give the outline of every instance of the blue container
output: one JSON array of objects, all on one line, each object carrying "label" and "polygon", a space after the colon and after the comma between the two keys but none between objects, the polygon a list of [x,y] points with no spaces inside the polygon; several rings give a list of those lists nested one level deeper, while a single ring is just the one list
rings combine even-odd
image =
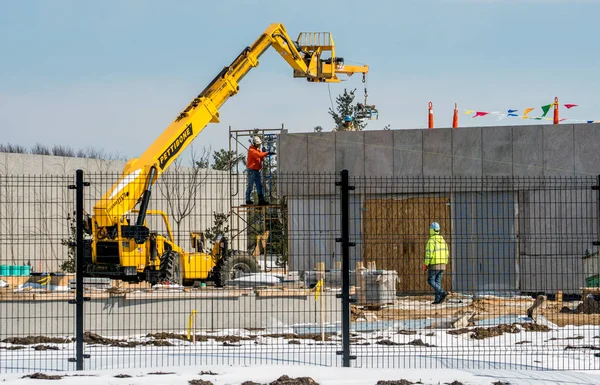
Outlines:
[{"label": "blue container", "polygon": [[0,276],[8,276],[9,274],[9,266],[7,265],[0,265]]},{"label": "blue container", "polygon": [[9,265],[9,276],[18,276],[19,274],[19,266],[13,265]]},{"label": "blue container", "polygon": [[20,275],[23,276],[29,276],[31,271],[31,267],[27,265],[22,265],[24,266],[20,266]]}]

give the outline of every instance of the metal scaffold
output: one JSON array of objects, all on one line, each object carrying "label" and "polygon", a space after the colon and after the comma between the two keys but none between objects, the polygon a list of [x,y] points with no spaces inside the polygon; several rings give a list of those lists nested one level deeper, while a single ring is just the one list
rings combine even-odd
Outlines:
[{"label": "metal scaffold", "polygon": [[[245,191],[247,184],[247,174],[245,164],[248,149],[253,137],[257,136],[261,138],[263,151],[276,153],[279,135],[284,128],[283,123],[280,129],[263,129],[259,128],[235,130],[229,127],[229,150],[232,161],[241,158],[245,161],[234,161],[230,168],[230,232],[229,236],[232,242],[248,252],[255,257],[262,271],[268,272],[277,271],[287,273],[287,205],[284,198],[278,195],[276,179],[277,173],[277,155],[269,155],[263,160],[261,172],[264,194],[270,204],[264,205],[245,205]],[[257,192],[253,191],[254,197]]]}]

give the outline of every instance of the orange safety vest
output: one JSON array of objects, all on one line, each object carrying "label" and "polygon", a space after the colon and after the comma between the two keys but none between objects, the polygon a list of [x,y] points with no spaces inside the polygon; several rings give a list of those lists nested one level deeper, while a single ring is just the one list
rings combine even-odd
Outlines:
[{"label": "orange safety vest", "polygon": [[256,171],[260,170],[262,166],[261,162],[268,154],[267,152],[263,152],[258,148],[254,146],[250,146],[248,151],[247,162],[247,169],[257,170]]}]

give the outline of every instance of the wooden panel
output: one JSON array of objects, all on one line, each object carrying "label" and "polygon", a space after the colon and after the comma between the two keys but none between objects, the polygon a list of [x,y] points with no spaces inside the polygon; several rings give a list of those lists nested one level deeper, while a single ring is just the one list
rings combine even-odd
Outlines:
[{"label": "wooden panel", "polygon": [[[450,214],[449,197],[433,197],[431,198],[384,199],[365,199],[363,222],[363,263],[375,261],[377,268],[384,270],[397,270],[399,281],[396,288],[403,293],[428,293],[432,291],[427,282],[427,273],[422,271],[426,244],[429,237],[429,224],[434,221],[439,222],[442,228],[441,232],[450,246]],[[443,285],[446,290],[451,290],[451,279],[450,274],[446,273],[443,279]]]}]

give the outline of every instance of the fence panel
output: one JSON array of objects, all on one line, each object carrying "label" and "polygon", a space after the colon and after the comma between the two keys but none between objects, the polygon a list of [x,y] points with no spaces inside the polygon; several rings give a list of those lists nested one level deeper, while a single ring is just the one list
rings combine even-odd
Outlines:
[{"label": "fence panel", "polygon": [[61,272],[61,266],[68,268],[74,256],[67,243],[74,240],[75,228],[73,213],[74,209],[74,193],[67,187],[74,183],[74,175],[41,176],[19,175],[0,175],[0,358],[0,372],[30,370],[43,367],[54,370],[74,369],[74,365],[67,360],[74,357],[74,306],[67,302],[72,296],[68,289],[67,276]]},{"label": "fence panel", "polygon": [[[597,248],[592,245],[598,238],[595,178],[534,177],[443,178],[439,177],[350,178],[348,225],[350,240],[350,292],[354,301],[350,307],[350,340],[351,366],[364,367],[562,369],[598,369],[599,306],[594,298],[600,285]],[[162,175],[151,191],[147,214],[138,228],[139,209],[119,213],[119,193],[106,195],[121,175],[107,173],[85,173],[84,207],[94,220],[86,223],[86,258],[84,331],[85,369],[212,364],[242,365],[281,364],[342,366],[342,284],[341,207],[339,175],[315,174],[276,175],[267,191],[269,206],[245,205],[246,176],[199,169],[176,168]],[[69,244],[74,238],[74,192],[66,187],[74,183],[74,176],[0,176],[0,266],[29,266],[21,277],[0,276],[9,286],[0,289],[0,372],[74,369],[75,306],[67,302],[75,296],[69,286],[75,256]],[[448,293],[440,304],[434,304],[434,291],[427,281],[431,272],[422,270],[432,222],[438,222],[449,251],[449,262],[441,277],[442,289]],[[209,270],[220,264],[215,244],[224,246],[229,260],[226,275],[208,275]],[[175,253],[181,268],[181,287],[172,273]],[[98,207],[110,207],[114,217],[100,218]],[[157,272],[146,273],[156,263]],[[114,268],[116,262],[129,269]],[[167,223],[159,212],[166,212]]]},{"label": "fence panel", "polygon": [[[356,187],[352,222],[358,223],[352,237],[362,247],[362,255],[358,255],[356,275],[362,280],[357,287],[363,286],[357,310],[364,322],[353,324],[360,337],[372,343],[352,346],[358,365],[382,367],[448,367],[538,369],[596,369],[599,365],[594,352],[598,347],[598,302],[587,293],[597,294],[598,282],[597,251],[592,246],[597,237],[595,179],[590,177],[573,178],[553,177],[521,178],[513,177],[458,178],[432,177],[355,178],[351,181]],[[434,221],[439,224],[449,252],[448,264],[424,267],[428,242],[432,239],[433,249],[446,247],[436,238],[431,238],[430,226]]]}]

